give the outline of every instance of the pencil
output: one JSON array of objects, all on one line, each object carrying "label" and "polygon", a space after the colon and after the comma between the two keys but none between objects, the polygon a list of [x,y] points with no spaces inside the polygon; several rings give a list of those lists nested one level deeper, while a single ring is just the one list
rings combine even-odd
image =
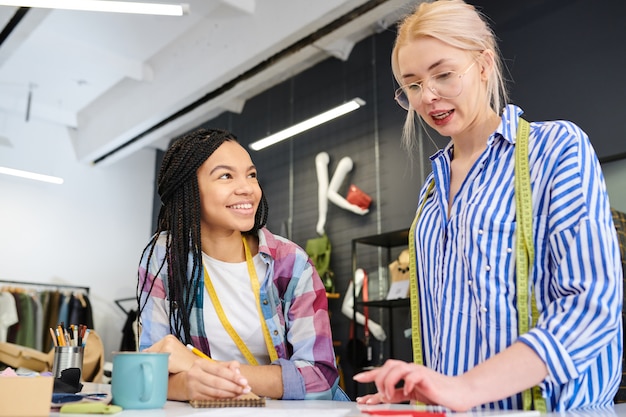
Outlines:
[{"label": "pencil", "polygon": [[200,350],[190,344],[186,344],[187,348],[196,355],[202,358],[212,361],[215,361]]},{"label": "pencil", "polygon": [[88,327],[85,331],[85,335],[82,341],[82,346],[85,347],[87,342],[87,339],[90,333],[90,329]]},{"label": "pencil", "polygon": [[58,346],[58,340],[53,329],[51,328],[50,327],[50,332],[52,339],[53,343],[55,347]]},{"label": "pencil", "polygon": [[64,346],[63,338],[62,337],[60,332],[58,328],[56,329],[56,333],[58,344],[58,346]]},{"label": "pencil", "polygon": [[58,324],[56,331],[57,338],[59,346],[65,346],[63,335],[63,331],[61,326],[59,325]]}]

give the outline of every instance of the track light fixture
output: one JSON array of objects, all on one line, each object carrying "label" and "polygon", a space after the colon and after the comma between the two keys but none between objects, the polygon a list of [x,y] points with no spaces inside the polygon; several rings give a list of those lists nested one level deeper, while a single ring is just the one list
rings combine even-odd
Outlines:
[{"label": "track light fixture", "polygon": [[28,179],[46,182],[56,184],[63,184],[64,180],[59,177],[52,176],[26,171],[4,167],[0,166],[0,174],[15,176]]},{"label": "track light fixture", "polygon": [[341,116],[357,109],[365,104],[365,101],[359,98],[355,98],[348,102],[320,114],[283,130],[262,139],[255,141],[248,146],[253,150],[257,151],[289,138],[319,125]]},{"label": "track light fixture", "polygon": [[144,14],[158,15],[179,16],[189,13],[189,4],[171,4],[118,1],[96,0],[0,0],[0,5],[9,6],[60,9],[87,11]]}]

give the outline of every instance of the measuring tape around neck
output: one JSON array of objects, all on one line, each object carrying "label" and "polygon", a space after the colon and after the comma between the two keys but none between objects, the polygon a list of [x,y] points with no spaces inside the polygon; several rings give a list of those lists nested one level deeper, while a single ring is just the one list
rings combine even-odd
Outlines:
[{"label": "measuring tape around neck", "polygon": [[[530,180],[530,172],[528,160],[528,141],[530,126],[525,119],[519,118],[515,155],[515,189],[517,230],[516,237],[516,284],[518,319],[518,331],[520,336],[528,331],[537,321],[538,313],[534,297],[529,302],[529,298],[533,293],[532,288],[529,284],[530,269],[533,264],[535,255],[532,231],[533,227],[532,212],[532,194]],[[523,410],[530,410],[534,407],[538,411],[547,413],[547,405],[539,387],[535,387],[525,390],[522,394]]]},{"label": "measuring tape around neck", "polygon": [[420,314],[419,293],[417,281],[416,262],[415,233],[416,225],[426,202],[435,185],[434,179],[431,179],[423,200],[419,207],[413,222],[409,230],[409,264],[410,286],[410,297],[412,344],[414,362],[423,366],[423,350],[421,336],[421,321]]},{"label": "measuring tape around neck", "polygon": [[[204,281],[211,300],[221,323],[237,347],[251,365],[258,365],[258,362],[254,356],[229,321],[222,307],[206,268],[204,266]],[[271,362],[277,361],[278,356],[274,346],[266,323],[261,309],[260,294],[260,285],[249,247],[245,237],[242,237],[248,270],[253,293],[254,293],[265,342],[267,347]]]},{"label": "measuring tape around neck", "polygon": [[[530,126],[526,119],[519,118],[515,150],[515,189],[517,230],[516,237],[516,277],[518,320],[518,326],[519,336],[529,331],[529,305],[532,304],[532,325],[536,322],[538,314],[534,302],[529,303],[529,269],[534,259],[534,248],[532,234],[532,213],[530,175],[528,159],[528,142]],[[434,178],[429,184],[423,200],[419,208],[409,231],[410,277],[410,300],[412,324],[411,328],[414,363],[423,365],[424,361],[421,328],[419,293],[417,281],[415,239],[415,229],[424,206],[434,186]],[[534,401],[535,409],[543,413],[547,412],[546,401],[537,385],[530,390],[525,390],[522,394],[523,410],[531,410]]]}]

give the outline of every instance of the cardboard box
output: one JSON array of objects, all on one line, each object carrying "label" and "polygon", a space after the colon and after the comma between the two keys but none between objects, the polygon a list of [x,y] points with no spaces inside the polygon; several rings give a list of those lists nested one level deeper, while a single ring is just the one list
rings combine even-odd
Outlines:
[{"label": "cardboard box", "polygon": [[0,376],[0,417],[29,417],[50,416],[54,378],[51,376]]},{"label": "cardboard box", "polygon": [[49,355],[32,348],[6,342],[0,342],[0,362],[15,369],[24,368],[38,372],[50,371],[51,363]]}]

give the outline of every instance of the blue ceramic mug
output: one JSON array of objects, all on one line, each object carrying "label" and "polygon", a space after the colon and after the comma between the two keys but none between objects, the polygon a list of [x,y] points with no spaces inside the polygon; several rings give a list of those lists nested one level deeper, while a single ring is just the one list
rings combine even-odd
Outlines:
[{"label": "blue ceramic mug", "polygon": [[162,408],[167,400],[168,380],[168,363],[169,353],[141,352],[114,352],[111,384],[112,400],[114,404],[126,409],[153,409]]}]

